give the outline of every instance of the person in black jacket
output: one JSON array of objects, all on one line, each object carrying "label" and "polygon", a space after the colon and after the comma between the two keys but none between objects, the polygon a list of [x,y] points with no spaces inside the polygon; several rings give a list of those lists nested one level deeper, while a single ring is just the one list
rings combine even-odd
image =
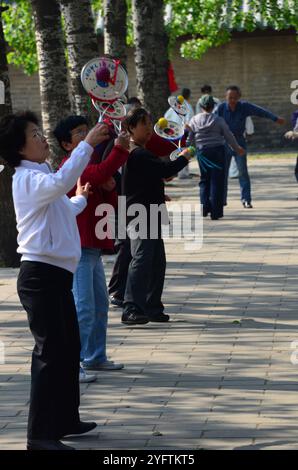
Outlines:
[{"label": "person in black jacket", "polygon": [[[164,314],[164,307],[161,300],[165,274],[166,262],[162,231],[163,218],[168,222],[165,205],[164,180],[176,174],[187,165],[191,155],[186,149],[174,162],[163,162],[144,147],[151,137],[153,132],[151,118],[147,111],[141,107],[130,111],[127,116],[125,124],[131,136],[131,151],[123,173],[123,193],[126,197],[127,213],[136,211],[146,216],[140,221],[138,216],[138,225],[140,230],[136,232],[136,219],[133,219],[132,215],[127,218],[127,233],[130,240],[130,246],[132,258],[129,267],[123,306],[122,323],[128,325],[145,324],[150,321],[165,322],[169,320],[169,315]],[[161,208],[160,217],[154,218],[150,212],[155,207]]]}]

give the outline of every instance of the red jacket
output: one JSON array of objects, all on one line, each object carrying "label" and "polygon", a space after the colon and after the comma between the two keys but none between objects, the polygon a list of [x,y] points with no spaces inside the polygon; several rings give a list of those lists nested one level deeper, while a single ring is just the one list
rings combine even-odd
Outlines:
[{"label": "red jacket", "polygon": [[[93,194],[89,194],[87,206],[83,212],[77,216],[77,220],[81,241],[81,246],[86,248],[113,249],[113,240],[109,238],[101,240],[96,237],[95,231],[95,227],[99,220],[103,218],[95,215],[96,208],[103,203],[111,204],[115,208],[117,204],[117,194],[116,190],[110,191],[106,191],[100,186],[116,173],[116,172],[126,161],[129,155],[128,151],[117,145],[115,145],[106,159],[102,162],[94,164],[91,160],[81,176],[81,180],[82,186],[88,182],[91,184],[91,190]],[[76,186],[67,194],[70,197],[75,196]],[[62,160],[61,167],[68,158],[68,156]]]},{"label": "red jacket", "polygon": [[[173,151],[177,148],[175,146],[172,142],[162,138],[154,132],[152,135],[151,139],[149,141],[146,145],[146,147],[150,152],[159,157],[165,157],[170,155],[172,151]],[[185,139],[184,135],[181,141],[182,147],[186,146],[185,145]]]}]

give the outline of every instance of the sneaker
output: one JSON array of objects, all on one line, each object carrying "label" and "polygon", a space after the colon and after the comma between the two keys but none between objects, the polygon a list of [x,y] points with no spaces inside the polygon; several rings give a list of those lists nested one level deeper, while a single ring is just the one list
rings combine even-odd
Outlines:
[{"label": "sneaker", "polygon": [[93,382],[97,380],[97,376],[92,374],[86,374],[86,373],[83,367],[80,367],[79,378],[79,383],[89,383]]},{"label": "sneaker", "polygon": [[122,308],[123,306],[123,300],[119,299],[112,295],[110,295],[109,298],[111,305],[115,306],[116,307]]},{"label": "sneaker", "polygon": [[129,311],[122,314],[122,323],[126,325],[141,325],[146,324],[150,321],[149,320],[147,316],[135,311]]},{"label": "sneaker", "polygon": [[84,368],[87,370],[94,370],[98,371],[105,370],[111,370],[109,371],[116,370],[120,370],[124,368],[124,365],[121,363],[115,363],[114,361],[106,360],[104,362],[92,365],[84,365]]},{"label": "sneaker", "polygon": [[170,316],[161,312],[160,313],[153,315],[149,317],[150,322],[159,322],[163,323],[164,322],[168,322],[170,320]]},{"label": "sneaker", "polygon": [[246,201],[243,201],[243,207],[246,208],[253,208],[252,204]]}]

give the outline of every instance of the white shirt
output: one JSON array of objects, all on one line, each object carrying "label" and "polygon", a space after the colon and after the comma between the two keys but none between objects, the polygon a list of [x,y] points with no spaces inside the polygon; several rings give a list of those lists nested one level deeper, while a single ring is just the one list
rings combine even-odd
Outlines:
[{"label": "white shirt", "polygon": [[164,116],[168,121],[172,121],[180,125],[184,124],[180,116],[176,113],[172,107],[170,107],[166,112]]},{"label": "white shirt", "polygon": [[254,124],[252,119],[249,115],[246,119],[245,126],[245,131],[244,135],[246,136],[247,135],[249,136],[254,134]]},{"label": "white shirt", "polygon": [[172,121],[176,123],[181,125],[181,123],[183,123],[188,124],[191,119],[194,115],[194,112],[192,106],[185,100],[184,102],[187,108],[187,114],[181,118],[174,110],[171,106],[166,112],[164,116],[167,120]]},{"label": "white shirt", "polygon": [[186,124],[188,124],[190,120],[191,120],[194,115],[194,111],[192,106],[185,98],[185,100],[184,102],[187,108],[187,110],[188,110],[186,115],[184,119]]},{"label": "white shirt", "polygon": [[87,202],[85,196],[76,196],[70,199],[66,195],[75,185],[78,178],[86,167],[93,152],[93,147],[83,141],[73,151],[71,156],[57,173],[51,173],[50,167],[45,163],[40,164],[26,160],[22,160],[20,165],[16,169],[13,179],[13,197],[17,223],[18,237],[18,252],[22,254],[21,261],[36,261],[54,265],[74,273],[81,256],[81,246],[79,233],[76,220],[76,216],[85,209]]}]

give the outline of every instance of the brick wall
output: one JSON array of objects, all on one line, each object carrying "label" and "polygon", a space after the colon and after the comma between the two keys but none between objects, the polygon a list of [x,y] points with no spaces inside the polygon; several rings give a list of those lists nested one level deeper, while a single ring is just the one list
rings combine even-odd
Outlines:
[{"label": "brick wall", "polygon": [[[216,97],[223,99],[225,87],[230,84],[238,84],[242,90],[243,98],[268,108],[276,114],[284,116],[287,120],[287,128],[290,128],[290,116],[295,107],[290,101],[291,90],[290,85],[293,80],[298,80],[298,46],[294,34],[276,33],[261,33],[258,35],[241,34],[226,45],[210,50],[200,61],[186,60],[179,55],[179,43],[175,49],[172,59],[177,83],[181,87],[189,87],[192,91],[192,101],[194,105],[200,94],[200,87],[205,83],[211,84]],[[40,114],[40,105],[38,75],[28,77],[14,67],[10,67],[11,86],[14,109],[21,108],[29,108]],[[252,149],[271,149],[292,146],[282,138],[285,129],[278,126],[270,121],[254,118],[255,132],[250,145]],[[133,50],[129,48],[128,56],[129,90],[131,96],[136,94]]]}]

